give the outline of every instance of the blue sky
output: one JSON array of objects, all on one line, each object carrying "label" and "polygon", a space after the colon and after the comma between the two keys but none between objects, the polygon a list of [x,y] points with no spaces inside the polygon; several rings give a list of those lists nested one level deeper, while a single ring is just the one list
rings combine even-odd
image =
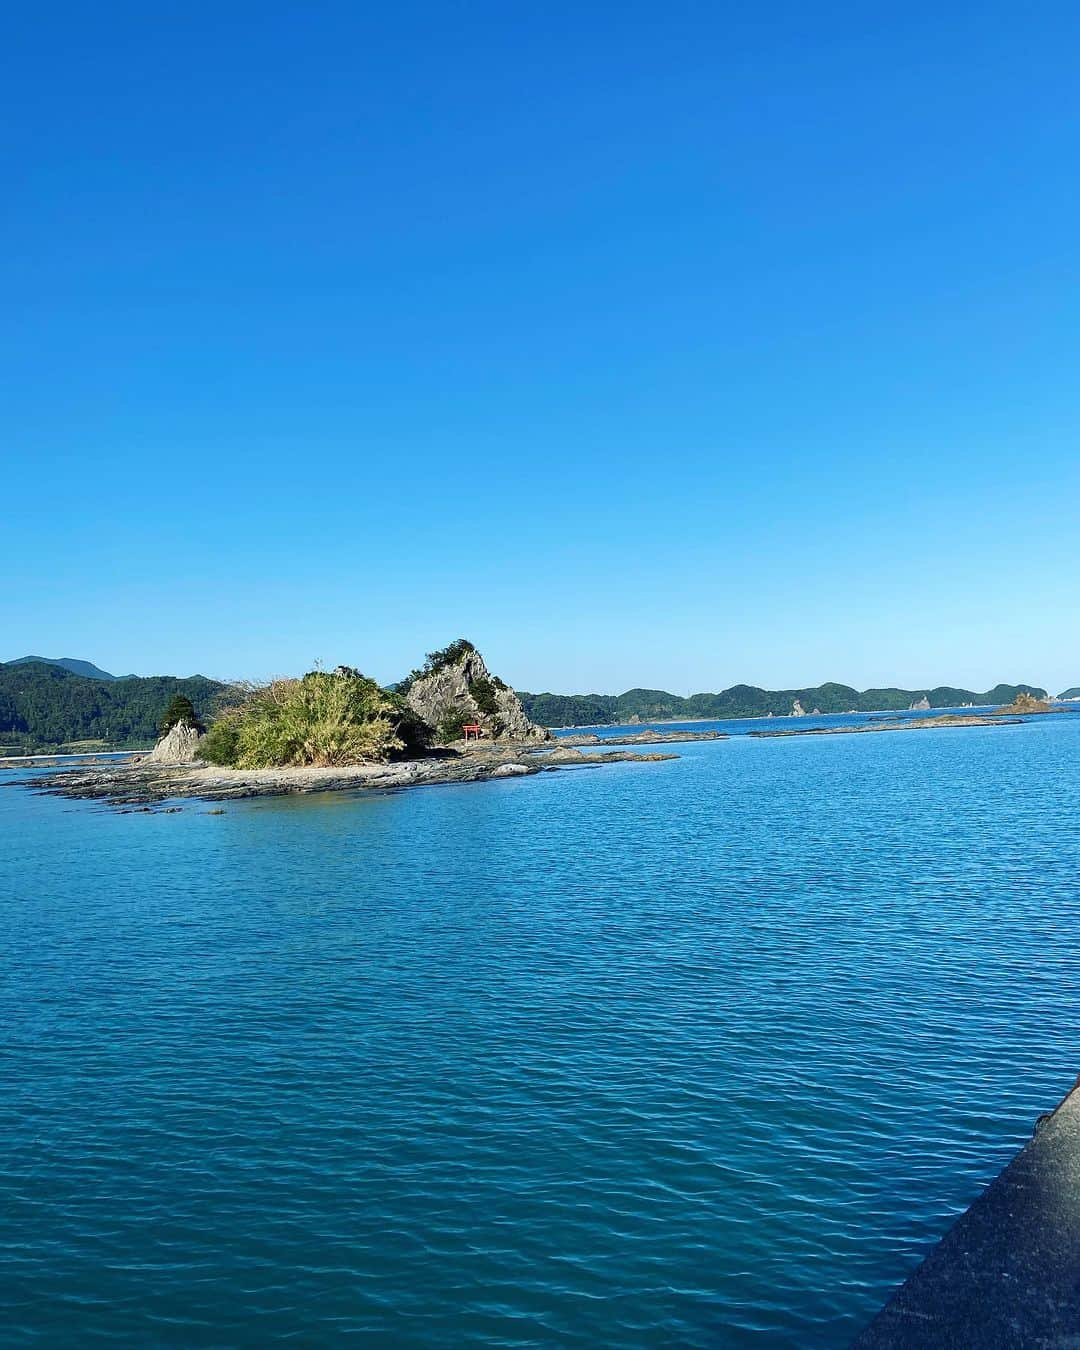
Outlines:
[{"label": "blue sky", "polygon": [[1080,92],[1074,73],[1080,14],[1072,5],[370,5],[330,3],[26,8],[7,20],[0,335],[2,473],[0,655],[76,655],[118,671],[257,676],[346,661],[388,681],[433,647],[465,633],[518,688],[613,691],[640,684],[687,692],[745,681],[779,688],[836,679],[856,684],[1080,684],[1078,287]]}]

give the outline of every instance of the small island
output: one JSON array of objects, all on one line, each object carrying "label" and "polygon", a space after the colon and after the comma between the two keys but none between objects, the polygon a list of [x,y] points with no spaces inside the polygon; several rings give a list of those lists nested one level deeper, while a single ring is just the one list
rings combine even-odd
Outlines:
[{"label": "small island", "polygon": [[[168,800],[187,798],[215,801],[256,796],[350,789],[394,790],[408,787],[500,779],[622,762],[653,762],[676,757],[670,754],[638,753],[623,749],[587,754],[577,745],[555,744],[550,731],[530,721],[512,688],[490,672],[474,644],[463,638],[428,655],[423,665],[394,687],[384,688],[351,666],[311,671],[301,677],[231,687],[220,699],[208,726],[204,726],[188,697],[175,694],[161,719],[159,740],[151,751],[123,763],[69,768],[21,782],[26,786],[67,797],[99,800],[116,807],[149,809]],[[646,731],[636,738],[649,745],[670,738]]]},{"label": "small island", "polygon": [[1041,715],[1051,713],[1067,711],[1059,704],[1053,705],[1045,699],[1038,698],[1024,691],[1020,691],[1011,703],[995,709],[991,715],[997,717]]}]

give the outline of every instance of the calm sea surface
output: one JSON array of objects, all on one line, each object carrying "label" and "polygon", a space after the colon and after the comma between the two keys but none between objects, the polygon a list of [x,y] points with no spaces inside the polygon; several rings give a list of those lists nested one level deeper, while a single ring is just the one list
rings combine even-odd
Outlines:
[{"label": "calm sea surface", "polygon": [[365,1346],[842,1347],[1068,1088],[1080,1069],[1080,715],[1065,714],[1014,727],[686,744],[678,760],[373,797],[319,795],[132,816],[0,787],[0,1342],[4,1345],[323,1345],[350,1338]]}]

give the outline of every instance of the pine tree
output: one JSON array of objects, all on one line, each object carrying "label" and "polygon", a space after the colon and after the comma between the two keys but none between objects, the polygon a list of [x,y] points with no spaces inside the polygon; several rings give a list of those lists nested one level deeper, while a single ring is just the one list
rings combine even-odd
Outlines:
[{"label": "pine tree", "polygon": [[202,730],[193,705],[190,699],[186,695],[177,694],[171,699],[159,725],[159,733],[163,736],[178,724],[188,725],[200,731]]}]

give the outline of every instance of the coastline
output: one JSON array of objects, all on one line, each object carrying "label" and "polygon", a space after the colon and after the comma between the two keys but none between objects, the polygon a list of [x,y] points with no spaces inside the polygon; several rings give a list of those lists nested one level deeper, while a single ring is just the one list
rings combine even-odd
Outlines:
[{"label": "coastline", "polygon": [[[649,747],[730,739],[730,733],[718,730],[684,731],[627,728],[625,734],[605,736],[593,733],[555,737],[548,741],[494,741],[455,746],[414,758],[337,767],[291,766],[256,769],[221,768],[201,762],[154,764],[145,752],[130,758],[91,756],[61,765],[53,756],[42,766],[54,770],[28,778],[0,779],[0,786],[22,786],[39,793],[79,800],[95,800],[119,809],[150,809],[173,800],[225,801],[233,799],[333,791],[396,791],[416,787],[486,781],[575,768],[595,768],[616,762],[651,762],[679,758],[676,754],[611,747]],[[743,733],[749,739],[846,735],[970,727],[1015,726],[1042,714],[1003,709],[998,712],[972,714],[954,713],[917,718],[884,716],[882,720],[853,725],[764,727]],[[0,761],[0,770],[34,767],[26,758],[21,763]]]}]

